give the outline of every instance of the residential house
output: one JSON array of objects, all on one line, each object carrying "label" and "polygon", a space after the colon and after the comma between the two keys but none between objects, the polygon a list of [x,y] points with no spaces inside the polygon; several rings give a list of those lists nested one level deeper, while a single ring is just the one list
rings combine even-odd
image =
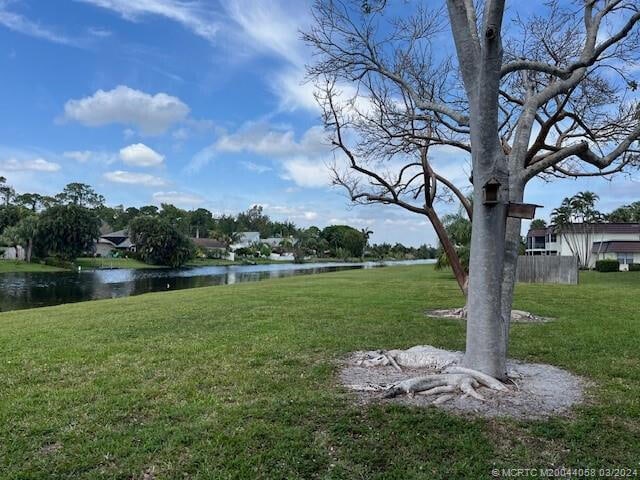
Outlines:
[{"label": "residential house", "polygon": [[94,255],[104,257],[113,255],[118,252],[131,252],[135,251],[135,246],[132,242],[126,229],[104,234],[94,243]]},{"label": "residential house", "polygon": [[227,252],[227,244],[219,240],[210,238],[191,238],[192,242],[198,247],[207,253],[209,257],[218,258],[223,258],[229,260],[234,260],[235,256],[233,252]]},{"label": "residential house", "polygon": [[262,244],[266,244],[273,248],[281,246],[285,242],[287,242],[294,247],[298,240],[291,236],[288,237],[271,237],[258,240]]},{"label": "residential house", "polygon": [[544,255],[581,256],[587,259],[589,268],[594,268],[596,260],[609,259],[618,260],[622,266],[632,263],[640,263],[640,223],[606,223],[586,224],[573,224],[561,229],[555,226],[551,226],[544,229],[533,229],[528,232],[525,255]]},{"label": "residential house", "polygon": [[247,248],[255,244],[261,243],[260,236],[260,232],[238,232],[238,240],[231,245],[230,248],[233,251],[242,248]]}]

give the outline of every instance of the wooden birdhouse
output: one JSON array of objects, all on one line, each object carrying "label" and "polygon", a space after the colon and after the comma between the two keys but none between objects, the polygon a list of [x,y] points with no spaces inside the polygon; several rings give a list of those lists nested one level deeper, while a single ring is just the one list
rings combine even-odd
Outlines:
[{"label": "wooden birdhouse", "polygon": [[492,178],[488,181],[487,181],[483,187],[483,203],[486,205],[494,205],[498,203],[499,199],[499,191],[501,184],[496,178]]}]

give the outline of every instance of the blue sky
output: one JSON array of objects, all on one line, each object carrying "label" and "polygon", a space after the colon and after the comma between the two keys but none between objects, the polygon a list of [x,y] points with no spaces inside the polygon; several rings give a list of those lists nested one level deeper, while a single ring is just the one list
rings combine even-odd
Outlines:
[{"label": "blue sky", "polygon": [[[32,191],[54,194],[70,181],[88,182],[107,198],[109,204],[141,205],[169,202],[185,208],[205,207],[216,213],[236,212],[258,203],[274,218],[288,219],[300,225],[345,223],[374,230],[372,241],[401,241],[406,244],[437,243],[432,228],[421,218],[390,206],[351,207],[342,190],[331,188],[325,164],[333,158],[325,143],[311,86],[304,83],[304,66],[310,55],[297,33],[309,24],[309,1],[261,0],[191,1],[165,0],[0,0],[0,66],[3,87],[0,91],[0,171],[19,192]],[[529,184],[526,200],[546,205],[543,217],[566,196],[589,187],[601,195],[603,210],[637,199],[637,178],[619,178],[612,183],[600,180]],[[465,162],[442,153],[439,163],[449,162],[455,176],[465,178]]]}]

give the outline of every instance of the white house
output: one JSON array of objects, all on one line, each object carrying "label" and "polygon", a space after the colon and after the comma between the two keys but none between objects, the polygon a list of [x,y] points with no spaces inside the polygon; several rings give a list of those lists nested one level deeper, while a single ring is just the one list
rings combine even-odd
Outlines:
[{"label": "white house", "polygon": [[25,260],[26,256],[25,249],[20,245],[16,247],[0,247],[0,258],[6,260]]},{"label": "white house", "polygon": [[238,232],[239,239],[233,244],[229,246],[232,251],[242,248],[247,248],[252,245],[261,243],[260,236],[260,232]]},{"label": "white house", "polygon": [[258,240],[260,243],[269,245],[271,247],[277,247],[283,244],[284,241],[289,242],[294,247],[298,240],[291,236],[287,237],[271,237]]},{"label": "white house", "polygon": [[640,224],[634,223],[600,223],[598,224],[574,224],[560,229],[554,225],[543,229],[532,229],[527,233],[526,255],[546,255],[579,256],[587,261],[589,268],[594,268],[596,260],[609,259],[618,260],[622,266],[632,263],[640,263]]}]

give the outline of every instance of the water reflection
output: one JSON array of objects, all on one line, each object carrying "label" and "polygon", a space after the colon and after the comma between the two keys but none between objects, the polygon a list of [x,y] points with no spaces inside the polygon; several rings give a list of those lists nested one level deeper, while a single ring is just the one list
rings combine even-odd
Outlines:
[{"label": "water reflection", "polygon": [[430,260],[373,263],[355,263],[279,264],[248,266],[213,266],[178,269],[160,269],[138,270],[129,269],[74,272],[30,273],[14,273],[0,274],[0,311],[7,311],[91,300],[122,297],[152,292],[256,281],[272,278],[354,269],[373,268],[388,265],[402,265],[434,263]]}]

